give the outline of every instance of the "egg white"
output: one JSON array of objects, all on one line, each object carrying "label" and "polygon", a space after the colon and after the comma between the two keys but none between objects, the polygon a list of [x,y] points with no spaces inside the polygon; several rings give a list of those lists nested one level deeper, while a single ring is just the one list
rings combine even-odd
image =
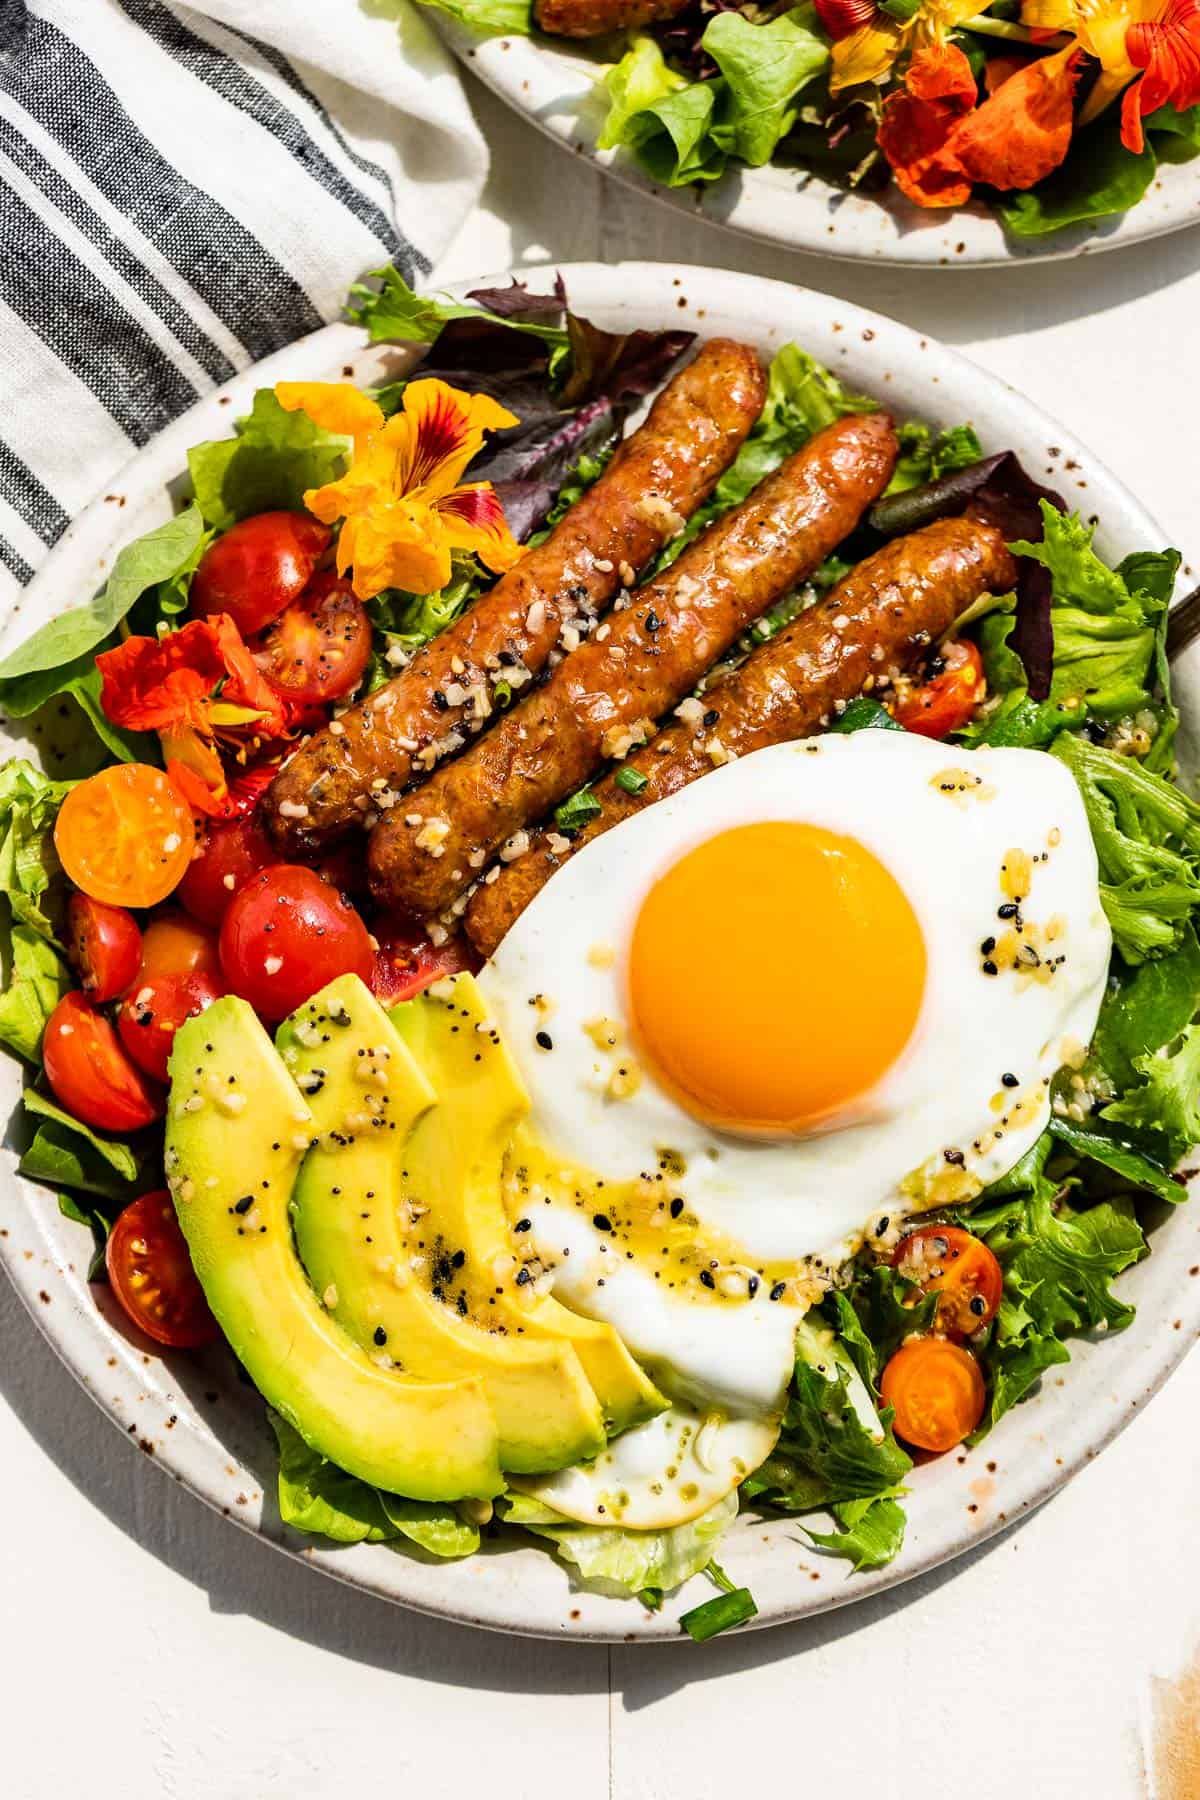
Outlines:
[{"label": "egg white", "polygon": [[[518,920],[479,979],[492,1018],[503,1031],[531,1094],[530,1136],[570,1164],[614,1185],[654,1174],[665,1151],[677,1160],[669,1190],[750,1269],[787,1262],[824,1281],[860,1245],[867,1224],[959,1198],[1004,1175],[1046,1128],[1052,1075],[1094,1031],[1112,944],[1099,898],[1097,861],[1080,796],[1067,768],[1045,753],[1010,749],[965,751],[906,734],[867,732],[769,748],[731,764],[597,839],[564,865]],[[641,901],[658,876],[713,833],[762,820],[799,820],[857,839],[889,869],[913,907],[924,935],[928,971],[921,1013],[908,1047],[874,1088],[817,1132],[785,1139],[732,1136],[691,1117],[646,1068],[637,1091],[613,1099],[612,1069],[631,1053],[598,1051],[590,1029],[597,1018],[629,1019],[623,963]],[[593,1226],[588,1208],[566,1200],[569,1187],[540,1189],[531,1227],[559,1298],[583,1313],[612,1322],[679,1409],[610,1447],[611,1467],[538,1485],[541,1496],[573,1517],[602,1520],[619,1488],[628,1522],[660,1524],[702,1511],[735,1468],[769,1453],[783,1405],[805,1290],[772,1301],[766,1282],[720,1305],[689,1283],[670,1288]],[[1035,858],[1021,914],[1036,928],[1053,919],[1060,965],[1049,980],[1011,969],[985,974],[984,940],[1001,934],[1002,866],[1013,849]],[[706,1479],[648,1480],[646,1467],[697,1418],[708,1422]],[[780,890],[778,943],[762,945],[763,982],[791,933],[821,927],[804,916],[803,897]],[[720,1449],[720,1425],[754,1424],[756,1436]],[[682,1492],[695,1486],[706,1502],[688,1509]]]}]

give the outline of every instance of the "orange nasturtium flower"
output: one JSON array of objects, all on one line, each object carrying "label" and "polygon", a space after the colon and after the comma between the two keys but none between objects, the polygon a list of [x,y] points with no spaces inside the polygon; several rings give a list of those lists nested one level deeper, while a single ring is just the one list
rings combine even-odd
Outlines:
[{"label": "orange nasturtium flower", "polygon": [[1061,163],[1070,144],[1073,126],[1073,96],[1081,56],[1076,46],[1031,62],[1008,76],[981,105],[976,105],[976,85],[964,54],[953,45],[945,44],[916,52],[910,64],[903,89],[885,102],[878,140],[904,194],[926,208],[964,205],[975,182],[1005,191],[1029,189]]},{"label": "orange nasturtium flower", "polygon": [[306,507],[326,525],[343,520],[337,547],[338,573],[350,571],[355,592],[363,601],[392,586],[418,595],[438,591],[450,578],[452,549],[473,551],[494,574],[512,568],[523,552],[509,530],[500,501],[489,482],[458,485],[462,475],[483,444],[486,433],[519,423],[515,416],[486,395],[464,393],[435,378],[412,380],[404,390],[402,411],[387,420],[375,402],[348,383],[280,382],[274,392],[284,410],[300,410],[323,428],[352,437],[351,464],[343,477],[304,494]]},{"label": "orange nasturtium flower", "polygon": [[1136,154],[1144,147],[1143,118],[1169,102],[1180,112],[1200,102],[1200,0],[1023,0],[1022,22],[1039,31],[1069,31],[1082,49],[1101,63],[1101,72],[1080,114],[1080,124],[1091,122],[1123,91],[1121,141]]},{"label": "orange nasturtium flower", "polygon": [[[978,14],[986,0],[926,0],[910,18],[901,22],[871,5],[866,21],[844,35],[827,20],[832,37],[830,90],[835,93],[856,84],[882,81],[905,54],[947,48],[950,33]],[[830,8],[830,0],[821,0],[818,9],[824,22]],[[862,9],[857,5],[845,14],[847,22]]]},{"label": "orange nasturtium flower", "polygon": [[193,621],[163,637],[132,636],[95,659],[102,679],[101,706],[108,719],[122,728],[158,732],[169,774],[194,810],[218,818],[233,810],[228,779],[217,747],[222,744],[244,751],[249,743],[280,737],[289,729],[285,705],[262,677],[233,620],[224,615]]}]

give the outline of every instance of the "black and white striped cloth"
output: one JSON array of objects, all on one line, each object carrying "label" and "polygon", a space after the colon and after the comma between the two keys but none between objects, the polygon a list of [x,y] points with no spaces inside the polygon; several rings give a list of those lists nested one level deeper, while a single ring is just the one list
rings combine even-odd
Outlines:
[{"label": "black and white striped cloth", "polygon": [[479,195],[487,155],[448,56],[404,0],[216,0],[0,0],[0,607],[11,602],[70,520],[161,427],[238,370],[339,316],[350,282],[390,258],[414,282],[427,274]]}]

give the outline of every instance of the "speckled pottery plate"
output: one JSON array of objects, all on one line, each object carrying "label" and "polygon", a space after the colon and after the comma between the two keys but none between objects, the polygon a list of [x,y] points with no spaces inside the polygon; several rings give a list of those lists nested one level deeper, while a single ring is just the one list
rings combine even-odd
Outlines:
[{"label": "speckled pottery plate", "polygon": [[[85,1230],[61,1217],[52,1194],[17,1177],[10,1141],[0,1182],[0,1256],[34,1319],[87,1390],[140,1449],[226,1516],[321,1570],[408,1606],[483,1626],[536,1635],[612,1641],[678,1639],[678,1615],[712,1591],[699,1578],[655,1615],[631,1601],[582,1589],[541,1549],[499,1543],[463,1563],[442,1565],[390,1547],[320,1548],[283,1528],[272,1496],[277,1457],[261,1404],[219,1347],[199,1358],[164,1356],[126,1327],[106,1289],[86,1284],[91,1242]],[[795,1523],[741,1517],[721,1550],[732,1578],[754,1589],[761,1627],[861,1599],[971,1549],[1045,1499],[1112,1439],[1180,1361],[1200,1327],[1200,1206],[1183,1206],[1155,1222],[1152,1255],[1120,1280],[1120,1291],[1138,1306],[1136,1322],[1116,1341],[1073,1344],[1071,1363],[1004,1419],[982,1447],[916,1468],[911,1479],[906,1546],[890,1568],[862,1576],[811,1552]],[[1163,532],[1099,460],[1021,395],[945,348],[881,317],[810,291],[727,272],[629,264],[569,266],[563,270],[574,307],[612,329],[691,324],[704,336],[729,334],[754,342],[765,356],[795,339],[855,387],[943,427],[969,418],[988,447],[1009,447],[1101,522],[1099,546],[1109,559],[1165,541]],[[0,636],[4,648],[102,583],[121,544],[169,517],[189,444],[226,432],[259,387],[281,378],[378,380],[401,371],[406,353],[366,348],[360,331],[337,324],[283,351],[206,399],[144,449],[64,536]],[[1200,723],[1200,647],[1178,671],[1185,723]],[[17,1107],[20,1070],[6,1057],[0,1061],[0,1098],[9,1113]]]},{"label": "speckled pottery plate", "polygon": [[798,166],[736,167],[718,181],[669,190],[653,181],[626,151],[596,148],[607,105],[595,85],[607,66],[601,51],[576,42],[521,36],[483,38],[432,8],[426,14],[450,49],[499,96],[557,143],[585,156],[624,185],[689,214],[749,236],[807,252],[843,259],[927,266],[979,266],[1058,259],[1138,243],[1200,221],[1200,164],[1162,166],[1143,200],[1125,215],[1065,229],[1047,238],[1021,240],[1008,236],[995,216],[980,203],[948,212],[918,208],[892,187],[881,196],[851,193]]}]

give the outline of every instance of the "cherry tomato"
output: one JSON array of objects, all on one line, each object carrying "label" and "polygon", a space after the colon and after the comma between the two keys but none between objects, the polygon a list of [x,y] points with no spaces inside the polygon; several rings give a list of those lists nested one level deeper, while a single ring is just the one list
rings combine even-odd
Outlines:
[{"label": "cherry tomato", "polygon": [[58,1003],[47,1024],[42,1045],[45,1073],[56,1098],[68,1112],[90,1126],[103,1130],[134,1131],[150,1123],[164,1111],[161,1093],[130,1061],[107,1017],[95,1010],[80,991],[72,991]]},{"label": "cherry tomato", "polygon": [[889,1360],[880,1379],[883,1402],[894,1410],[896,1433],[912,1446],[939,1453],[955,1448],[975,1427],[983,1415],[986,1398],[985,1383],[977,1361],[966,1349],[941,1337],[924,1337],[907,1341]]},{"label": "cherry tomato", "polygon": [[942,739],[967,723],[987,693],[981,654],[972,642],[960,638],[946,646],[942,653],[943,670],[924,684],[912,688],[895,704],[895,718],[909,731],[934,739]]},{"label": "cherry tomato", "polygon": [[373,631],[364,607],[347,580],[328,570],[317,575],[299,601],[286,609],[263,634],[255,649],[255,660],[269,684],[291,701],[306,705],[333,701],[349,694],[357,685],[369,661]]},{"label": "cherry tomato", "polygon": [[132,1322],[158,1343],[175,1348],[197,1348],[216,1339],[220,1332],[196,1277],[169,1193],[164,1190],[141,1196],[122,1211],[110,1233],[106,1249],[106,1267],[115,1296]]},{"label": "cherry tomato", "polygon": [[168,1064],[175,1033],[185,1020],[203,1011],[225,991],[222,981],[201,968],[185,972],[140,977],[122,1002],[117,1015],[118,1032],[128,1055],[143,1072],[163,1082],[168,1080]]},{"label": "cherry tomato", "polygon": [[893,1265],[926,1293],[938,1293],[937,1330],[948,1335],[968,1336],[983,1329],[996,1314],[1003,1292],[1003,1271],[994,1254],[980,1239],[958,1227],[926,1226],[903,1237],[892,1257]]},{"label": "cherry tomato", "polygon": [[142,955],[136,979],[137,984],[160,977],[197,973],[219,979],[221,970],[217,932],[200,924],[178,910],[168,908],[151,919],[144,933]]},{"label": "cherry tomato", "polygon": [[313,870],[295,864],[279,864],[256,875],[235,898],[224,919],[220,936],[221,963],[228,988],[248,1001],[265,1019],[280,1020],[333,978],[352,971],[369,985],[375,968],[375,956],[368,933],[358,912]]},{"label": "cherry tomato", "polygon": [[55,825],[54,842],[64,869],[72,883],[92,899],[114,906],[149,907],[163,900],[178,884],[188,865],[194,845],[194,829],[189,808],[165,772],[146,764],[124,763],[108,767],[76,785],[63,802]]},{"label": "cherry tomato", "polygon": [[198,852],[191,861],[178,889],[178,898],[189,914],[206,924],[219,926],[235,895],[255,874],[279,861],[258,817],[252,815],[226,823],[210,825],[200,838]]},{"label": "cherry tomato", "polygon": [[254,515],[236,524],[208,548],[195,571],[190,592],[191,612],[198,617],[229,613],[245,638],[258,633],[303,593],[331,539],[331,530],[304,512],[274,511]]},{"label": "cherry tomato", "polygon": [[68,903],[67,914],[68,955],[88,998],[97,1003],[109,1001],[123,993],[135,977],[141,959],[142,935],[133,917],[125,908],[106,905],[80,892],[73,892]]},{"label": "cherry tomato", "polygon": [[394,924],[377,931],[379,943],[371,987],[383,1006],[388,1007],[410,999],[442,977],[463,971],[476,972],[481,965],[468,940],[462,935],[451,936],[444,945],[436,947],[417,929]]}]

